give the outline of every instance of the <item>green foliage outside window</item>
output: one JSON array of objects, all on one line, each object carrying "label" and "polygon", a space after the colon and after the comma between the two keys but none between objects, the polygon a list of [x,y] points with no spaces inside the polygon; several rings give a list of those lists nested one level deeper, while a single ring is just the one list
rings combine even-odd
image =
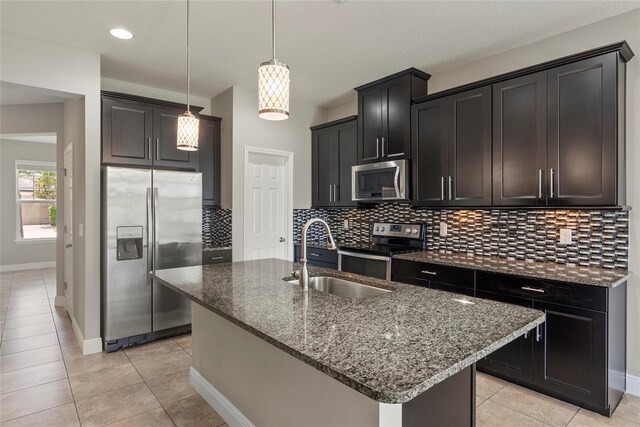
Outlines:
[{"label": "green foliage outside window", "polygon": [[[34,186],[34,196],[39,199],[46,200],[56,200],[56,171],[43,171],[40,176],[35,179]],[[51,218],[51,210],[49,214]],[[55,212],[54,217],[55,219]]]}]

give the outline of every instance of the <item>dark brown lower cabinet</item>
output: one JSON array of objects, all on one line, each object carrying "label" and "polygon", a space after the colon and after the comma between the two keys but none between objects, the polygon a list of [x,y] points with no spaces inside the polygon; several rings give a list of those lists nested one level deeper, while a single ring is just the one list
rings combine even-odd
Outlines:
[{"label": "dark brown lower cabinet", "polygon": [[[533,344],[538,332],[535,330],[525,335],[520,337],[496,351],[492,353],[477,363],[478,369],[491,374],[502,377],[506,377],[528,383],[532,383],[534,378],[533,351]],[[532,308],[534,303],[530,300],[478,291],[477,296],[482,298],[500,301]]]},{"label": "dark brown lower cabinet", "polygon": [[483,272],[477,272],[476,295],[483,298],[530,306],[545,312],[546,322],[525,337],[521,337],[488,356],[476,365],[480,370],[596,412],[610,416],[617,406],[626,388],[626,283],[610,288],[549,281]]},{"label": "dark brown lower cabinet", "polygon": [[[320,248],[316,246],[307,246],[307,261],[309,265],[333,269],[338,269],[338,258],[337,251]],[[301,256],[301,244],[295,242],[294,247],[294,261],[299,263]]]},{"label": "dark brown lower cabinet", "polygon": [[611,415],[620,401],[626,388],[626,282],[610,288],[527,278],[403,260],[393,259],[393,280],[400,282],[450,291],[537,309],[546,313],[545,323],[480,360],[476,365],[479,370],[607,416]]},{"label": "dark brown lower cabinet", "polygon": [[534,308],[544,310],[546,317],[544,325],[540,329],[541,337],[534,345],[534,383],[537,388],[570,401],[602,411],[607,407],[607,314],[601,312],[534,301]]}]

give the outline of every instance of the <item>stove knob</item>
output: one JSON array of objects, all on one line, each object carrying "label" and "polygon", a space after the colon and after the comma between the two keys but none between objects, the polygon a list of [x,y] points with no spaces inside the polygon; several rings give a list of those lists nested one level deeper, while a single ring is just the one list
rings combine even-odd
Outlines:
[{"label": "stove knob", "polygon": [[385,231],[385,227],[380,227],[380,231],[383,232]]},{"label": "stove knob", "polygon": [[376,226],[375,229],[375,231],[379,231],[379,227]]},{"label": "stove knob", "polygon": [[406,228],[405,231],[406,234],[410,234],[411,233],[411,229],[410,228]]},{"label": "stove knob", "polygon": [[418,229],[413,229],[412,232],[414,234],[418,234]]}]

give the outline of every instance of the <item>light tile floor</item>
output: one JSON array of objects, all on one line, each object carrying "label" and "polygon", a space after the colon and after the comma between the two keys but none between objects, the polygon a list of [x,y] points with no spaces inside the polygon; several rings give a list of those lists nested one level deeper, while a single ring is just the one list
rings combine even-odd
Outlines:
[{"label": "light tile floor", "polygon": [[[191,364],[191,336],[184,336],[165,340],[113,353],[103,353],[84,356],[75,340],[69,319],[63,309],[54,307],[55,283],[55,269],[0,273],[0,425],[5,426],[100,426],[104,425],[137,427],[192,426],[226,426],[221,417],[198,395],[188,382],[188,369]],[[561,426],[619,426],[640,427],[640,398],[626,395],[612,418],[607,418],[478,372],[477,377],[477,425],[490,427]]]},{"label": "light tile floor", "polygon": [[0,273],[0,426],[129,426],[133,427],[198,426],[226,427],[224,421],[189,385],[188,370],[191,365],[191,336],[183,336],[113,353],[103,353],[83,356],[74,336],[70,320],[64,309],[55,307],[55,269]]}]

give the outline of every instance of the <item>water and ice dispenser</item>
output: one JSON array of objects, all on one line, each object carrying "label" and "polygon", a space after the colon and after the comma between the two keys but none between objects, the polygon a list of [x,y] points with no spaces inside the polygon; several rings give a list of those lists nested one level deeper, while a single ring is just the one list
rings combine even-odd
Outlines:
[{"label": "water and ice dispenser", "polygon": [[143,245],[142,241],[143,237],[143,226],[121,226],[116,228],[117,254],[117,261],[140,259],[143,257]]}]

